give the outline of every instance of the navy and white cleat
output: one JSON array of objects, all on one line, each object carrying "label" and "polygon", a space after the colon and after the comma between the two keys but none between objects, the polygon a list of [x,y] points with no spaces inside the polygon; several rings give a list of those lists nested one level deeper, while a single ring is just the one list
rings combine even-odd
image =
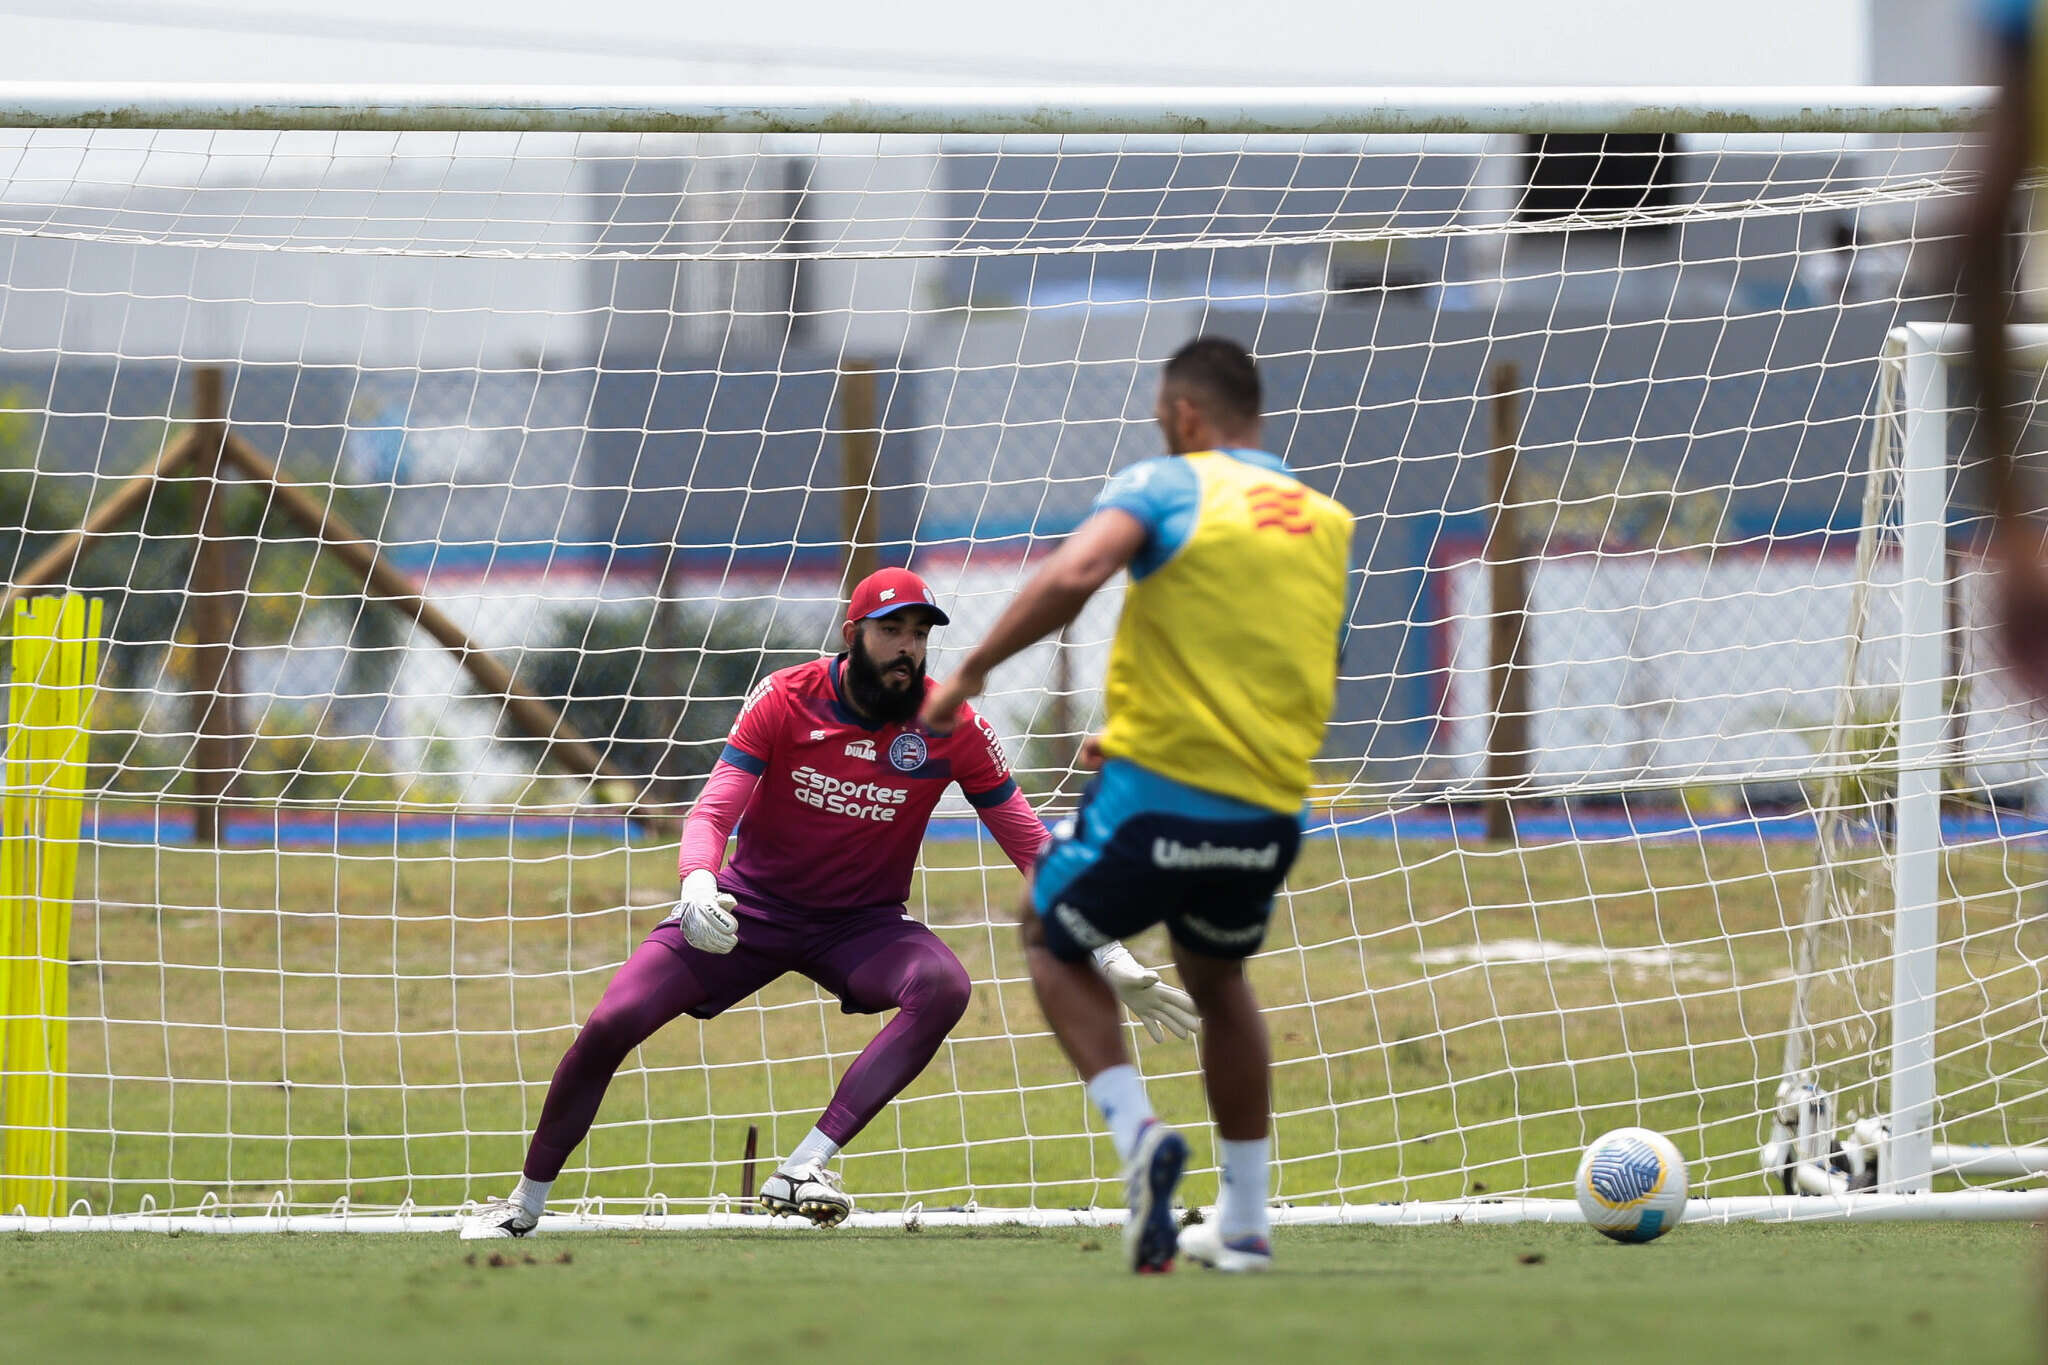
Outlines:
[{"label": "navy and white cleat", "polygon": [[1183,1229],[1180,1234],[1180,1250],[1191,1260],[1214,1270],[1230,1273],[1256,1273],[1270,1270],[1274,1262],[1268,1238],[1252,1234],[1224,1241],[1219,1224],[1206,1222]]},{"label": "navy and white cleat", "polygon": [[1178,1247],[1178,1233],[1173,1200],[1187,1161],[1188,1149],[1184,1138],[1177,1131],[1153,1119],[1144,1127],[1132,1156],[1122,1172],[1129,1215],[1124,1228],[1124,1242],[1127,1259],[1136,1274],[1154,1274],[1171,1272]]},{"label": "navy and white cleat", "polygon": [[779,1169],[763,1183],[758,1199],[763,1208],[774,1216],[799,1216],[819,1227],[832,1227],[844,1221],[853,1210],[853,1201],[844,1191],[839,1174],[826,1169],[818,1161]]}]

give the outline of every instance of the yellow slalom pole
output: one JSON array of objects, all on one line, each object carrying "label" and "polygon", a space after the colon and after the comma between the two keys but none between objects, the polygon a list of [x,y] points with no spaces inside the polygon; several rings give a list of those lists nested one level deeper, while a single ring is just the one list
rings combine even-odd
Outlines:
[{"label": "yellow slalom pole", "polygon": [[47,1212],[45,1133],[47,1114],[47,1011],[42,996],[42,960],[48,952],[41,851],[46,825],[46,794],[50,773],[47,755],[53,694],[55,602],[43,597],[32,602],[22,637],[24,651],[17,656],[18,678],[26,677],[22,723],[29,807],[29,840],[24,849],[25,891],[22,918],[17,927],[12,1000],[16,1095],[10,1105],[10,1131],[19,1159],[8,1163],[19,1184],[19,1201],[32,1216]]},{"label": "yellow slalom pole", "polygon": [[62,1213],[68,1162],[68,956],[89,733],[88,718],[98,668],[99,601],[68,596],[19,602],[14,616],[4,764],[5,790],[0,796],[0,1128],[0,1210],[42,1215]]},{"label": "yellow slalom pole", "polygon": [[19,879],[11,907],[10,951],[7,958],[4,1003],[5,1055],[4,1138],[0,1143],[0,1171],[7,1178],[0,1204],[10,1211],[36,1203],[32,1187],[36,1167],[31,1132],[37,1089],[33,1054],[35,1040],[29,986],[40,954],[35,932],[38,862],[35,851],[37,829],[35,704],[46,641],[40,631],[39,600],[18,603],[12,624],[12,673],[9,691],[9,787],[21,806],[17,860]]},{"label": "yellow slalom pole", "polygon": [[56,618],[62,606],[55,599],[40,600],[37,625],[42,650],[31,696],[30,719],[34,785],[35,823],[33,920],[28,938],[33,950],[23,955],[22,970],[29,1043],[24,1061],[29,1081],[24,1121],[29,1159],[24,1172],[29,1184],[27,1205],[32,1214],[47,1216],[50,1202],[47,1179],[49,1169],[48,1130],[50,1083],[48,1061],[50,1011],[43,964],[53,950],[48,886],[44,875],[48,836],[50,785],[54,774],[51,751],[55,733],[61,651]]},{"label": "yellow slalom pole", "polygon": [[13,622],[8,744],[10,788],[22,805],[17,858],[19,878],[13,903],[4,1008],[5,1048],[4,1142],[0,1142],[0,1172],[7,1176],[0,1207],[35,1212],[34,1177],[41,1167],[34,1150],[33,1128],[39,1107],[40,1072],[31,983],[40,977],[37,906],[39,859],[35,856],[40,812],[35,788],[39,775],[37,726],[42,665],[47,651],[40,599],[18,603]]},{"label": "yellow slalom pole", "polygon": [[68,996],[69,952],[89,751],[90,713],[97,687],[101,601],[68,594],[64,600],[63,669],[59,695],[63,705],[62,725],[57,735],[55,796],[46,845],[55,857],[54,875],[45,875],[45,891],[53,896],[56,952],[45,960],[50,1027],[49,1161],[51,1213],[63,1213],[68,1172]]},{"label": "yellow slalom pole", "polygon": [[[25,713],[28,676],[14,657],[7,692],[5,745],[0,757],[0,851],[0,1212],[11,1212],[23,1202],[15,1172],[19,1158],[14,1126],[15,1073],[22,1065],[14,1040],[14,992],[28,875],[24,855],[29,850],[26,733],[21,723]],[[11,621],[0,621],[12,627],[10,655],[19,656],[27,650],[25,613],[18,608]]]}]

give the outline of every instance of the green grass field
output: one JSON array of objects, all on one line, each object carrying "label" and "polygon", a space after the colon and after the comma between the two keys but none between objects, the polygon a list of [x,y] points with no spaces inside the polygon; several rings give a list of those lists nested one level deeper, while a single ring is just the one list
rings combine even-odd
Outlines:
[{"label": "green grass field", "polygon": [[520,1243],[465,1244],[445,1236],[12,1235],[0,1243],[0,1301],[7,1303],[7,1352],[16,1360],[631,1359],[658,1355],[693,1361],[921,1360],[1167,1362],[1195,1360],[1466,1361],[1906,1362],[2039,1360],[2042,1233],[2024,1225],[1688,1226],[1645,1248],[1613,1245],[1582,1228],[1283,1229],[1284,1273],[1237,1280],[1189,1270],[1145,1281],[1120,1273],[1114,1234],[1079,1232],[566,1235]]},{"label": "green grass field", "polygon": [[[1121,1273],[1114,1232],[1030,1230],[557,1235],[526,1244],[463,1244],[446,1235],[8,1235],[0,1240],[8,1351],[23,1358],[358,1358],[367,1353],[790,1360],[836,1355],[1002,1360],[1330,1359],[2037,1360],[2043,1233],[2024,1225],[1688,1226],[1647,1248],[1618,1247],[1579,1227],[1282,1230],[1283,1273],[1252,1283],[1192,1273],[1141,1283]],[[672,848],[481,844],[377,854],[88,849],[72,946],[70,1198],[119,1211],[222,1201],[446,1205],[503,1192],[561,1048],[673,888]],[[1691,1160],[1696,1191],[1762,1193],[1753,1150],[1783,1045],[1793,947],[1814,854],[1808,847],[1611,843],[1484,852],[1408,842],[1311,842],[1255,974],[1275,1039],[1280,1199],[1359,1202],[1524,1191],[1561,1195],[1582,1142],[1605,1126],[1642,1121],[1672,1134]],[[862,1206],[1114,1202],[1113,1158],[1029,999],[1009,924],[1017,881],[972,846],[933,844],[912,905],[962,957],[978,983],[971,1010],[933,1069],[858,1142],[843,1167]],[[737,1190],[745,1126],[758,1122],[768,1160],[803,1132],[876,1021],[846,1017],[797,980],[721,1020],[671,1026],[621,1076],[557,1197],[669,1195],[673,1212]],[[2010,849],[1951,858],[1941,961],[1942,1085],[1953,1137],[1991,1138],[2046,1129],[2042,1000],[2048,929],[2027,891],[2041,874]],[[1189,1047],[1142,1047],[1162,1111],[1192,1122],[1203,1112]],[[1849,1007],[1821,1031],[1838,1052],[1881,1047],[1881,1029]],[[1828,986],[1838,1002],[1871,982],[1850,972]],[[1187,1197],[1213,1199],[1214,1175],[1196,1170]]]},{"label": "green grass field", "polygon": [[[191,1207],[209,1192],[230,1205],[263,1205],[281,1190],[293,1204],[450,1205],[500,1193],[515,1169],[553,1066],[610,975],[673,894],[673,849],[476,842],[442,850],[315,852],[88,849],[72,946],[70,1198],[104,1209]],[[1606,1126],[1644,1122],[1670,1133],[1692,1161],[1695,1190],[1762,1193],[1753,1155],[1783,1046],[1795,925],[1805,904],[1813,851],[1804,845],[1581,843],[1487,852],[1409,842],[1316,840],[1308,844],[1255,975],[1275,1039],[1280,1198],[1363,1202],[1563,1188],[1583,1142]],[[1031,1001],[1010,927],[1018,881],[973,845],[933,844],[911,905],[958,952],[978,983],[970,1011],[931,1070],[863,1136],[846,1159],[847,1182],[868,1207],[1089,1203],[1106,1198],[1115,1162]],[[556,1194],[701,1200],[737,1193],[745,1128],[760,1124],[764,1160],[786,1149],[813,1121],[837,1075],[875,1030],[793,978],[717,1022],[680,1021],[653,1039],[613,1086],[595,1131]],[[2048,926],[2015,888],[2039,879],[2008,849],[1954,862],[1942,965],[1946,1115],[1962,1140],[2044,1132],[2041,992]],[[1162,1112],[1191,1121],[1203,1113],[1191,1046],[1141,1048]],[[1881,1046],[1881,1034],[1851,1010],[1822,1039],[1846,1051]],[[1488,959],[1486,951],[1514,944],[1543,946],[1551,958]],[[1135,945],[1148,961],[1165,958],[1157,934]],[[1190,1197],[1211,1199],[1214,1177],[1196,1173]]]},{"label": "green grass field", "polygon": [[[293,1204],[449,1205],[502,1192],[516,1166],[553,1066],[614,967],[658,918],[673,885],[673,848],[477,843],[446,850],[315,852],[88,849],[72,946],[70,1198],[102,1211],[194,1206],[208,1191],[229,1204],[262,1206],[281,1190]],[[1795,925],[1806,903],[1810,846],[1586,843],[1485,852],[1412,842],[1312,840],[1254,974],[1275,1043],[1279,1198],[1360,1202],[1530,1190],[1562,1195],[1581,1145],[1602,1128],[1641,1121],[1671,1133],[1691,1160],[1696,1191],[1763,1193],[1753,1154],[1782,1051]],[[847,1182],[867,1206],[1099,1202],[1115,1163],[1024,984],[1011,922],[1018,881],[973,845],[932,844],[911,906],[958,952],[978,983],[970,1012],[930,1071],[860,1139],[846,1160]],[[613,1086],[596,1130],[557,1188],[557,1195],[700,1200],[736,1193],[745,1128],[759,1123],[765,1160],[806,1130],[877,1021],[844,1015],[795,978],[721,1020],[680,1021],[652,1040]],[[2009,849],[1954,862],[1942,964],[1943,1086],[1958,1139],[2048,1131],[2039,1037],[2048,927],[2016,888],[2040,880]],[[1161,1111],[1188,1121],[1203,1113],[1189,1045],[1141,1048]],[[1882,1044],[1852,1009],[1822,1039],[1848,1051]],[[1551,958],[1487,959],[1485,950],[1515,943],[1545,946]],[[1165,959],[1156,934],[1134,946],[1149,961]],[[1213,1176],[1196,1173],[1191,1198],[1213,1198]]]}]

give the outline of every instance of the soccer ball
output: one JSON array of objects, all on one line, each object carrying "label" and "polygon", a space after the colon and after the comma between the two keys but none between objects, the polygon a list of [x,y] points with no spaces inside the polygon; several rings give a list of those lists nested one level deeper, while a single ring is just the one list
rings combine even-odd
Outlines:
[{"label": "soccer ball", "polygon": [[1578,1167],[1575,1182],[1576,1199],[1588,1223],[1610,1238],[1625,1242],[1648,1242],[1663,1234],[1681,1219],[1688,1199],[1688,1166],[1674,1145],[1661,1134],[1645,1128],[1629,1127],[1607,1132],[1588,1146]]}]

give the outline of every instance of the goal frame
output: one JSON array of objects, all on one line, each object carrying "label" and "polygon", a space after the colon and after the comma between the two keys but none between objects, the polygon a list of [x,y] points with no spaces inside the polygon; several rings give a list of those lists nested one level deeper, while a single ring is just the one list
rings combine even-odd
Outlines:
[{"label": "goal frame", "polygon": [[[1625,133],[1906,135],[1962,132],[1977,126],[1993,97],[1988,87],[1209,88],[659,88],[0,82],[0,127],[20,129],[871,134],[1452,134]],[[1934,970],[1937,947],[1945,497],[1945,363],[1966,340],[1955,325],[1908,324],[1890,337],[1904,365],[1901,540],[1905,619],[1895,813],[1899,832],[1891,1067],[1891,1135],[1882,1190],[1862,1195],[1695,1199],[1686,1221],[1896,1219],[2048,1218],[2048,1191],[1930,1193],[1935,1169],[2037,1174],[2048,1169],[2048,1149],[1947,1149],[1934,1141]],[[217,1233],[326,1230],[416,1232],[453,1229],[457,1217],[404,1210],[352,1215],[344,1202],[324,1217],[286,1214],[281,1201],[266,1214],[95,1214],[79,1200],[67,1216],[40,1218],[0,1213],[0,1231],[117,1230]],[[1407,1225],[1449,1222],[1582,1221],[1572,1201],[1516,1198],[1277,1209],[1277,1223]],[[550,1230],[766,1228],[773,1224],[735,1210],[671,1215],[658,1195],[630,1214],[591,1200],[550,1221]],[[1097,1227],[1121,1221],[1121,1210],[919,1210],[854,1216],[858,1226],[915,1228],[995,1223]],[[2048,364],[2048,326],[2014,331],[2025,355]]]},{"label": "goal frame", "polygon": [[[1917,322],[1894,327],[1887,339],[1882,362],[1899,373],[1896,415],[1901,432],[1896,460],[1901,609],[1898,723],[1892,813],[1896,833],[1892,893],[1894,946],[1888,1088],[1888,1138],[1880,1164],[1880,1191],[1897,1194],[1930,1193],[1937,1172],[1999,1179],[2048,1173],[2048,1146],[1975,1146],[1937,1141],[1936,1053],[1941,842],[1940,819],[1942,773],[1952,760],[1944,734],[1944,687],[1949,683],[1946,611],[1949,438],[1949,364],[1968,355],[1971,337],[1965,324]],[[2016,324],[2006,329],[2013,362],[2037,369],[2048,366],[2048,324]],[[1886,472],[1881,434],[1865,476],[1874,481]]]},{"label": "goal frame", "polygon": [[1749,133],[1916,134],[1966,132],[1978,126],[1995,93],[1985,86],[1212,87],[1194,90],[1168,86],[940,87],[785,86],[759,87],[637,87],[0,81],[0,128],[63,129],[752,133],[1280,134]]}]

